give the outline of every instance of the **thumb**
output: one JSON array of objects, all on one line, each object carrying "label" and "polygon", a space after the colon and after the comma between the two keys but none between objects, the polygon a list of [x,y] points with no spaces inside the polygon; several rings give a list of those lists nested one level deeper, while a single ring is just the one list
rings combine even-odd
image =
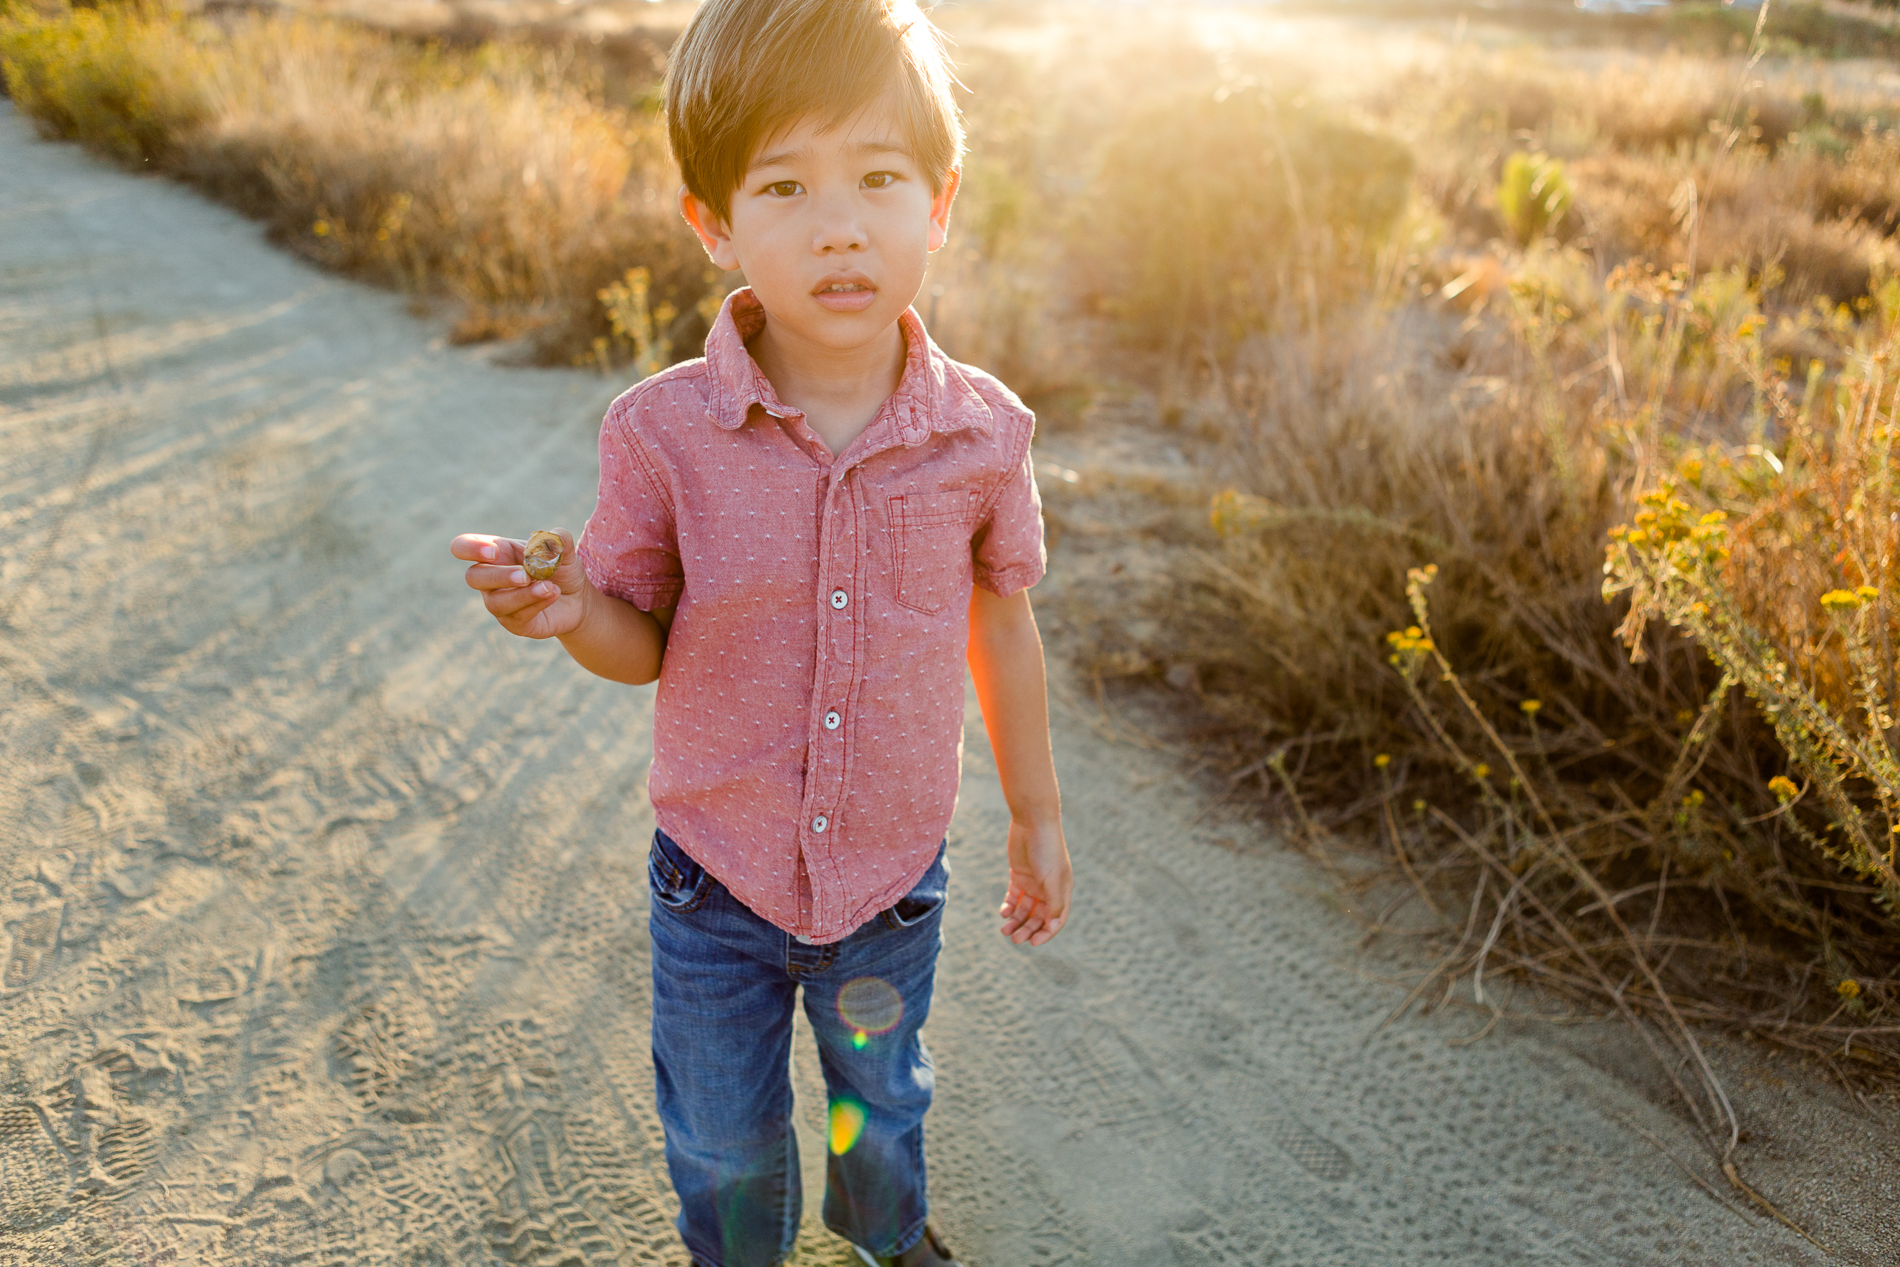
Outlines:
[{"label": "thumb", "polygon": [[586,578],[584,569],[578,555],[578,546],[574,535],[565,528],[554,530],[562,541],[562,554],[554,579],[563,593],[575,593],[585,584]]}]

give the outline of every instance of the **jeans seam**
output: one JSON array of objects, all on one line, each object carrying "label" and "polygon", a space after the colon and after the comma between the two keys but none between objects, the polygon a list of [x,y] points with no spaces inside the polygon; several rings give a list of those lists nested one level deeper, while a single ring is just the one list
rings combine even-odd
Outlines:
[{"label": "jeans seam", "polygon": [[673,913],[682,915],[692,913],[700,908],[711,894],[710,876],[702,876],[701,883],[695,888],[692,898],[684,905],[675,907],[662,901],[662,906]]},{"label": "jeans seam", "polygon": [[802,965],[793,963],[788,946],[785,967],[787,974],[795,978],[801,978],[807,975],[822,973],[829,970],[836,958],[835,943],[829,943],[820,947],[821,955],[820,961],[813,965]]},{"label": "jeans seam", "polygon": [[[701,879],[694,889],[690,898],[684,904],[675,904],[667,901],[656,894],[655,899],[660,908],[674,914],[683,915],[692,913],[701,907],[710,895],[712,886],[710,875],[702,872]],[[677,877],[672,883],[677,887]]]}]

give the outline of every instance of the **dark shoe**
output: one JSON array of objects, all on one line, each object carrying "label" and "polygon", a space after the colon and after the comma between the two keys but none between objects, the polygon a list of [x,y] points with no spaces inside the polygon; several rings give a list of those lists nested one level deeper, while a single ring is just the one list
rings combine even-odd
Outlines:
[{"label": "dark shoe", "polygon": [[874,1255],[860,1246],[853,1246],[860,1258],[871,1267],[960,1267],[933,1227],[927,1225],[922,1237],[900,1255],[887,1257]]}]

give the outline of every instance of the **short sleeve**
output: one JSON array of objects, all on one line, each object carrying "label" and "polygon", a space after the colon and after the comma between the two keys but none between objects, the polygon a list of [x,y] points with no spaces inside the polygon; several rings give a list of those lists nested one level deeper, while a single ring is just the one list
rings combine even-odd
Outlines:
[{"label": "short sleeve", "polygon": [[1046,564],[1040,498],[1027,445],[1021,461],[1004,482],[972,540],[975,583],[1002,598],[1034,585],[1044,575]]},{"label": "short sleeve", "polygon": [[684,585],[673,507],[664,483],[640,441],[617,410],[610,410],[601,430],[599,446],[600,476],[597,503],[577,551],[588,579],[604,593],[648,611],[676,606]]}]

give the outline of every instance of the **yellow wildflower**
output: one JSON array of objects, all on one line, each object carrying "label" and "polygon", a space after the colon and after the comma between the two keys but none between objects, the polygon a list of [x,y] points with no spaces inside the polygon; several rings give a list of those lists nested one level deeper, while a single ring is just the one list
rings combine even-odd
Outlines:
[{"label": "yellow wildflower", "polygon": [[1520,710],[1527,715],[1533,716],[1539,712],[1543,706],[1540,699],[1530,698],[1520,702]]},{"label": "yellow wildflower", "polygon": [[1406,629],[1391,631],[1386,636],[1386,640],[1398,652],[1430,651],[1434,645],[1431,639],[1424,636],[1419,626],[1411,626]]},{"label": "yellow wildflower", "polygon": [[1837,993],[1844,999],[1857,999],[1861,993],[1861,987],[1857,980],[1849,978],[1841,981],[1837,987]]},{"label": "yellow wildflower", "polygon": [[1475,764],[1473,768],[1474,775],[1481,780],[1487,778],[1490,772],[1490,767],[1485,763],[1481,762]]},{"label": "yellow wildflower", "polygon": [[1390,754],[1380,753],[1373,758],[1373,763],[1376,768],[1383,769],[1389,766],[1391,759]]},{"label": "yellow wildflower", "polygon": [[1850,610],[1859,606],[1862,599],[1853,591],[1842,589],[1835,589],[1822,594],[1820,601],[1822,606],[1829,610]]},{"label": "yellow wildflower", "polygon": [[1872,602],[1880,596],[1878,587],[1871,585],[1863,585],[1856,588],[1855,595],[1864,602]]},{"label": "yellow wildflower", "polygon": [[315,236],[322,237],[327,236],[331,231],[331,227],[328,221],[320,219],[312,225],[312,231]]},{"label": "yellow wildflower", "polygon": [[1776,776],[1768,781],[1767,787],[1784,803],[1789,801],[1799,794],[1799,788],[1792,780],[1785,776]]}]

